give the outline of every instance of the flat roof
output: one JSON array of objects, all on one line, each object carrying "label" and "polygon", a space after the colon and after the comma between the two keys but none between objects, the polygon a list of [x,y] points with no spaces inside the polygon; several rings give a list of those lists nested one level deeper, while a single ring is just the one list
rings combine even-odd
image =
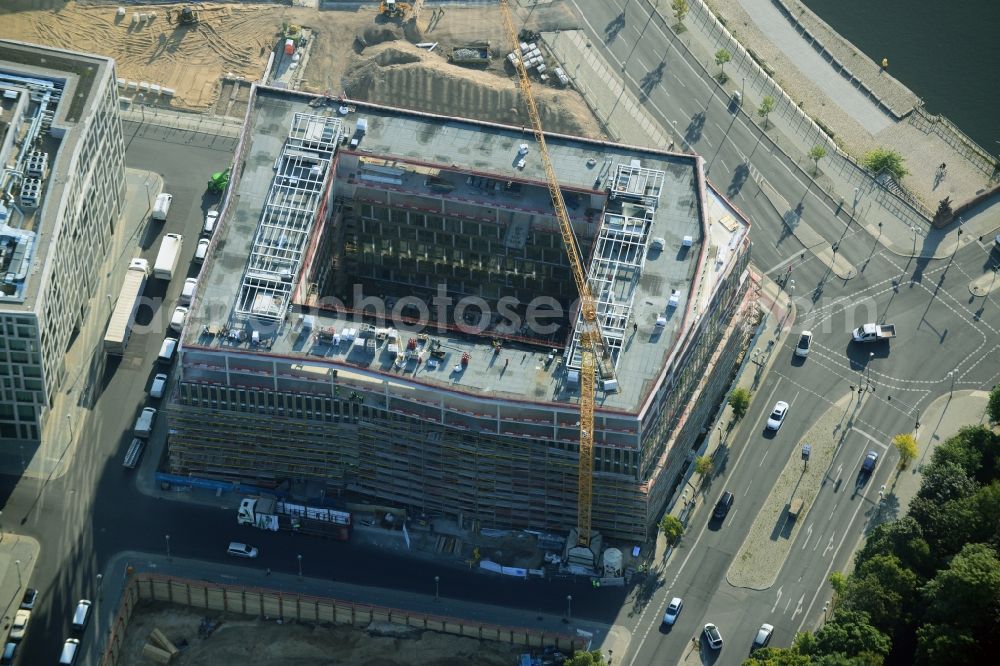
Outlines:
[{"label": "flat roof", "polygon": [[[77,123],[100,102],[93,92],[95,82],[108,77],[115,63],[109,58],[16,41],[0,40],[0,90],[3,120],[8,125],[6,140],[16,129],[18,142],[6,148],[8,164],[21,173],[6,172],[0,184],[6,191],[9,178],[19,178],[21,196],[14,199],[14,205],[0,208],[0,252],[2,260],[0,310],[25,312],[34,310],[44,277],[37,269],[49,263],[49,246],[59,233],[58,211],[67,204],[63,199],[72,176],[68,172],[73,153],[80,147],[81,133],[76,131]],[[23,198],[26,191],[33,196],[34,204]]]},{"label": "flat roof", "polygon": [[[442,169],[442,179],[456,171],[546,188],[545,174],[530,130],[414,112],[347,100],[330,107],[310,108],[308,96],[258,86],[252,100],[242,161],[233,171],[242,173],[228,199],[199,283],[199,293],[184,333],[184,347],[297,358],[310,367],[323,362],[345,365],[450,390],[523,400],[575,403],[579,387],[572,382],[573,352],[570,338],[559,344],[556,359],[550,359],[551,348],[507,343],[497,355],[489,332],[473,336],[429,326],[419,332],[391,331],[392,323],[379,324],[378,339],[366,344],[364,322],[323,310],[303,308],[277,327],[236,315],[242,277],[265,215],[276,176],[276,167],[297,113],[338,117],[346,137],[361,138],[356,146],[341,145],[342,154],[397,161],[399,177],[386,170],[386,188],[461,199],[474,195],[453,178],[450,188],[433,190],[427,179],[410,177],[412,164]],[[707,309],[717,281],[727,273],[750,225],[722,196],[705,184],[700,157],[552,134],[545,139],[563,190],[598,197],[605,203],[600,225],[592,224],[592,254],[585,259],[595,297],[614,307],[627,306],[626,320],[619,322],[618,392],[602,394],[597,404],[606,409],[636,412],[675,351],[684,331]],[[551,204],[537,195],[509,203],[501,192],[488,199],[492,206],[544,206],[551,217]],[[205,327],[231,330],[231,336],[206,334]],[[337,180],[358,175],[337,172]],[[429,362],[432,347],[439,362]],[[252,331],[259,330],[259,343],[253,339]]]}]

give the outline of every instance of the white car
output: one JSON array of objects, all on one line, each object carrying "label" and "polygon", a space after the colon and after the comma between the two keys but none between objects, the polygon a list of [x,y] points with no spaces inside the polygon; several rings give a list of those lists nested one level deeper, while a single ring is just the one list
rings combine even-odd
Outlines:
[{"label": "white car", "polygon": [[779,400],[776,404],[767,421],[766,429],[777,431],[781,426],[786,416],[789,407],[788,403]]},{"label": "white car", "polygon": [[19,641],[23,639],[25,634],[27,625],[31,616],[31,612],[25,609],[21,609],[16,612],[9,633],[9,640],[14,641]]},{"label": "white car", "polygon": [[718,649],[722,647],[723,641],[721,634],[716,625],[709,623],[704,626],[703,633],[709,645],[712,649]]},{"label": "white car", "polygon": [[193,299],[197,287],[198,281],[196,278],[187,278],[184,282],[181,293],[180,292],[179,302],[184,305],[190,304]]},{"label": "white car", "polygon": [[682,608],[682,599],[675,597],[670,602],[663,617],[663,624],[672,625],[676,622],[678,616]]},{"label": "white car", "polygon": [[227,552],[230,555],[238,557],[251,558],[256,558],[258,555],[258,550],[256,547],[252,547],[244,543],[236,542],[231,542],[228,547]]},{"label": "white car", "polygon": [[801,333],[800,338],[795,350],[795,356],[804,358],[808,355],[813,335],[811,331],[806,330]]},{"label": "white car", "polygon": [[154,398],[162,398],[164,393],[167,380],[167,375],[163,373],[155,375],[149,391],[149,395]]},{"label": "white car", "polygon": [[211,236],[214,231],[218,218],[219,214],[217,210],[211,210],[207,213],[203,229],[203,234]]},{"label": "white car", "polygon": [[189,309],[184,306],[177,306],[174,311],[169,325],[171,329],[179,331],[182,329],[188,315]]},{"label": "white car", "polygon": [[203,238],[198,241],[194,257],[194,261],[201,264],[206,258],[209,246],[209,240]]}]

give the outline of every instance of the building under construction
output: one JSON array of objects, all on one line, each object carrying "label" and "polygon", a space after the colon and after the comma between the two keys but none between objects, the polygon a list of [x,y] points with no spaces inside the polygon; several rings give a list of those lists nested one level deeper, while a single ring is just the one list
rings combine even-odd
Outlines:
[{"label": "building under construction", "polygon": [[[327,493],[500,528],[532,528],[565,532],[577,523],[580,362],[577,296],[532,133],[518,128],[345,101],[318,107],[298,92],[255,87],[228,191],[180,347],[180,377],[169,401],[169,466],[171,473],[273,486],[300,480],[323,484]],[[755,308],[747,220],[705,181],[701,157],[549,134],[547,145],[584,259],[617,380],[598,382],[593,469],[593,528],[612,538],[645,539],[727,390]]]}]

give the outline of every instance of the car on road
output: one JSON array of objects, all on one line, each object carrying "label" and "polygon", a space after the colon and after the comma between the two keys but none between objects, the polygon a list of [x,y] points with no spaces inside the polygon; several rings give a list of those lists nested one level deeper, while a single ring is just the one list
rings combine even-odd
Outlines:
[{"label": "car on road", "polygon": [[38,593],[37,589],[32,588],[28,588],[23,595],[20,605],[21,609],[32,611],[37,600]]},{"label": "car on road", "polygon": [[194,257],[194,261],[201,264],[206,258],[210,242],[208,239],[204,238],[198,241]]},{"label": "car on road", "polygon": [[873,451],[869,451],[862,463],[861,469],[862,473],[869,475],[874,471],[879,457],[877,452]]},{"label": "car on road", "polygon": [[721,520],[727,515],[734,501],[734,494],[729,490],[723,492],[714,509],[712,518]]},{"label": "car on road", "polygon": [[787,414],[789,407],[788,403],[782,401],[778,401],[772,411],[768,418],[766,426],[768,430],[772,430],[777,431],[781,426]]},{"label": "car on road", "polygon": [[197,287],[198,281],[196,278],[187,278],[184,282],[181,293],[179,297],[179,302],[183,305],[189,305],[193,299]]},{"label": "car on road", "polygon": [[258,549],[241,542],[231,542],[228,547],[227,552],[230,556],[249,558],[256,558],[258,555]]},{"label": "car on road", "polygon": [[71,666],[76,663],[77,656],[79,649],[80,643],[79,639],[73,638],[69,638],[65,640],[60,656],[59,662],[60,666]]},{"label": "car on road", "polygon": [[190,310],[184,306],[177,306],[174,311],[170,320],[169,327],[174,330],[179,331],[182,329]]},{"label": "car on road", "polygon": [[90,617],[90,613],[92,605],[92,601],[85,599],[80,599],[73,615],[71,626],[74,631],[82,632],[86,625]]},{"label": "car on road", "polygon": [[708,622],[704,627],[703,633],[709,645],[713,649],[720,649],[724,643],[720,632],[716,625]]},{"label": "car on road", "polygon": [[167,380],[167,375],[163,373],[160,373],[155,375],[149,391],[149,395],[154,398],[162,398],[164,393]]},{"label": "car on road", "polygon": [[20,609],[16,612],[8,637],[10,641],[19,641],[23,639],[26,631],[27,626],[31,616],[31,612],[24,609]]},{"label": "car on road", "polygon": [[675,623],[682,608],[683,603],[681,598],[675,597],[670,602],[663,617],[663,624],[671,626]]},{"label": "car on road", "polygon": [[769,642],[773,633],[774,627],[769,624],[766,623],[762,624],[753,641],[750,652],[753,653],[753,652],[766,646]]},{"label": "car on road", "polygon": [[7,642],[3,649],[2,656],[0,656],[0,664],[13,664],[18,644],[14,642]]},{"label": "car on road", "polygon": [[806,330],[801,332],[794,354],[798,357],[804,358],[808,355],[813,335],[811,331]]}]

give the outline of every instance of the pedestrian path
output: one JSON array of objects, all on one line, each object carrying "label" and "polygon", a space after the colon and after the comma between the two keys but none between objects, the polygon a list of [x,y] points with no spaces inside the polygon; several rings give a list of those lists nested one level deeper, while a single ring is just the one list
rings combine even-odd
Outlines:
[{"label": "pedestrian path", "polygon": [[[40,547],[37,541],[29,537],[10,532],[0,523],[0,564],[0,601],[3,605],[4,620],[3,625],[3,632],[0,636],[0,644],[5,644],[7,635],[16,612],[26,589],[31,587],[31,577],[38,559]],[[43,632],[44,626],[39,624],[33,628]],[[33,629],[29,619],[29,630]]]}]

